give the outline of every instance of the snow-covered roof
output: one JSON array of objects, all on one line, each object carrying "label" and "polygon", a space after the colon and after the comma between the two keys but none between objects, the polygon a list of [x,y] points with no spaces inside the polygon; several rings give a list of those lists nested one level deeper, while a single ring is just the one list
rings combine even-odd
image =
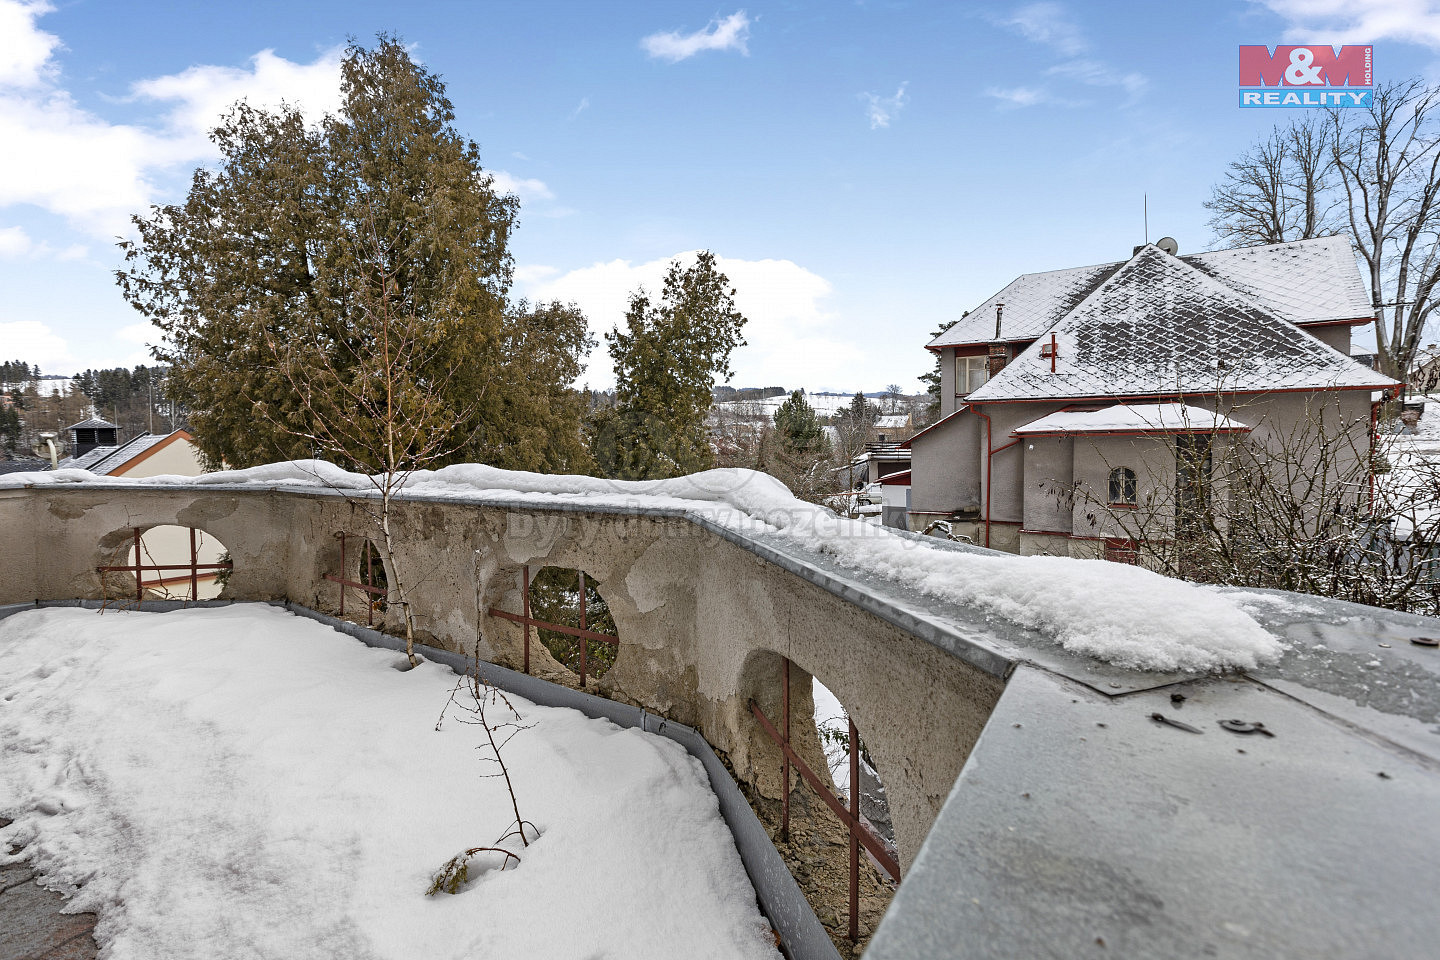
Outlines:
[{"label": "snow-covered roof", "polygon": [[907,486],[911,484],[912,470],[906,470],[882,476],[878,482],[883,485],[900,485]]},{"label": "snow-covered roof", "polygon": [[1293,242],[1214,251],[1180,258],[1225,284],[1251,296],[1287,320],[1297,325],[1374,318],[1374,308],[1368,296],[1349,240],[1341,235]]},{"label": "snow-covered roof", "polygon": [[907,415],[899,414],[894,415],[886,415],[878,417],[875,423],[876,428],[881,429],[901,429],[907,427],[910,419]]},{"label": "snow-covered roof", "polygon": [[1247,432],[1251,427],[1207,409],[1180,403],[1146,404],[1118,404],[1101,410],[1089,411],[1058,411],[1016,428],[1011,434],[1019,436],[1133,433],[1186,433]]},{"label": "snow-covered roof", "polygon": [[1250,296],[1216,280],[1198,268],[1147,244],[1050,331],[1058,346],[1053,372],[1049,338],[1035,342],[968,398],[970,402],[1224,392],[1257,392],[1285,389],[1385,389],[1396,383],[1319,341]]},{"label": "snow-covered roof", "polygon": [[[1207,252],[1177,258],[1259,303],[1296,325],[1374,318],[1373,311],[1348,240],[1338,236]],[[1022,275],[930,342],[932,348],[960,344],[988,343],[995,339],[996,304],[1003,303],[1001,340],[1020,341],[1038,339],[1120,268],[1126,261],[1098,265]]]},{"label": "snow-covered roof", "polygon": [[1003,304],[1001,315],[1001,340],[1035,340],[1048,330],[1119,267],[1119,262],[1021,275],[930,342],[931,348],[957,344],[987,343],[995,339],[997,305]]},{"label": "snow-covered roof", "polygon": [[114,471],[163,441],[174,434],[141,434],[122,444],[97,446],[78,456],[61,460],[57,466],[61,469],[82,469],[98,475],[109,475]]},{"label": "snow-covered roof", "polygon": [[96,417],[91,417],[65,428],[66,430],[87,429],[119,429],[117,425]]}]

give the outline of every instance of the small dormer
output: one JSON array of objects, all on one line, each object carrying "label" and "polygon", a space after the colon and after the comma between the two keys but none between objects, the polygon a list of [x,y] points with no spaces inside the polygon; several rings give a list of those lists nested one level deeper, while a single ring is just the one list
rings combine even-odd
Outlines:
[{"label": "small dormer", "polygon": [[72,455],[77,457],[99,446],[114,446],[118,444],[118,425],[93,417],[66,428],[71,434],[72,446]]}]

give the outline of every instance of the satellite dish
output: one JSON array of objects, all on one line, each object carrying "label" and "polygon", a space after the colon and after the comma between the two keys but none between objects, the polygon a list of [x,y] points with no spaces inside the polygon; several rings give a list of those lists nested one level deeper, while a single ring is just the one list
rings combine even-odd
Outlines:
[{"label": "satellite dish", "polygon": [[1156,244],[1159,249],[1168,254],[1174,256],[1178,254],[1178,243],[1174,238],[1166,236],[1160,239]]}]

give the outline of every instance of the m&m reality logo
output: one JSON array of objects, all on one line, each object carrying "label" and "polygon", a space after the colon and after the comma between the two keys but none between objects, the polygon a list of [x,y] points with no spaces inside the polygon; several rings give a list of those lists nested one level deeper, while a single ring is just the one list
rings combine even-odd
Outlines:
[{"label": "m&m reality logo", "polygon": [[1372,45],[1348,45],[1336,48],[1327,45],[1279,46],[1272,49],[1264,45],[1240,45],[1239,50],[1239,106],[1253,108],[1370,107],[1373,90]]}]

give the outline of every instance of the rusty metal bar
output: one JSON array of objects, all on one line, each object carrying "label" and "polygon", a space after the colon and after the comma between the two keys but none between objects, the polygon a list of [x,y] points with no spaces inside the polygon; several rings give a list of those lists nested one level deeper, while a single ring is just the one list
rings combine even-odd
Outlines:
[{"label": "rusty metal bar", "polygon": [[382,596],[386,595],[388,591],[383,588],[375,587],[362,583],[327,574],[322,577],[324,579],[345,586],[352,587],[369,593],[378,596]]},{"label": "rusty metal bar", "polygon": [[[373,587],[373,575],[372,554],[373,546],[368,538],[365,542],[364,553],[362,582],[369,584]],[[367,604],[367,626],[373,626],[373,616],[376,602],[372,601]]]},{"label": "rusty metal bar", "polygon": [[781,736],[756,702],[751,701],[749,707],[767,734],[780,746],[803,779],[815,790],[826,804],[857,838],[860,845],[870,852],[879,866],[895,880],[900,880],[900,868],[895,858],[886,848],[884,842],[867,823],[851,814],[831,790],[822,785],[819,779]]},{"label": "rusty metal bar", "polygon": [[[137,566],[133,564],[119,565],[104,565],[93,568],[98,572],[133,572],[137,570],[146,571],[158,571],[171,570],[188,571],[192,569],[192,565],[187,563],[180,564],[144,564]],[[228,563],[216,563],[212,564],[199,564],[195,567],[200,570],[215,569],[229,569],[233,566]]]},{"label": "rusty metal bar", "polygon": [[192,526],[189,530],[191,575],[190,579],[191,585],[191,601],[198,601],[198,561],[196,529]]},{"label": "rusty metal bar", "polygon": [[[789,843],[790,804],[791,782],[789,752],[782,749],[782,777],[783,781],[781,841]],[[787,748],[790,744],[791,733],[790,716],[790,661],[784,657],[782,671],[782,708],[784,743]]]},{"label": "rusty metal bar", "polygon": [[[859,940],[858,916],[859,910],[858,892],[859,880],[859,849],[855,828],[850,829],[849,854],[849,938],[853,943]],[[849,753],[850,813],[854,823],[860,823],[859,752],[859,741],[857,731],[852,719],[847,716],[849,740]]]},{"label": "rusty metal bar", "polygon": [[132,527],[135,559],[136,600],[140,602],[143,598],[143,586],[141,578],[141,534],[138,527]]},{"label": "rusty metal bar", "polygon": [[523,612],[524,616],[523,625],[524,637],[523,672],[527,674],[530,672],[530,634],[531,614],[530,591],[530,578],[528,565],[524,565],[522,569],[523,587]]},{"label": "rusty metal bar", "polygon": [[[334,534],[340,541],[341,576],[344,576],[346,569],[346,555],[345,551],[346,543],[346,534],[342,531]],[[338,580],[342,584],[340,593],[339,614],[343,617],[345,613],[345,584],[343,580]]]},{"label": "rusty metal bar", "polygon": [[581,634],[579,638],[580,646],[580,688],[585,690],[587,668],[588,640],[584,634],[587,628],[586,619],[586,592],[585,575],[583,571],[579,571],[579,598],[580,626]]},{"label": "rusty metal bar", "polygon": [[487,615],[519,623],[531,625],[539,628],[571,636],[579,637],[583,635],[587,639],[600,641],[613,644],[618,644],[618,638],[613,636],[595,632],[587,629],[583,631],[576,628],[514,614],[495,608],[488,608]]}]

